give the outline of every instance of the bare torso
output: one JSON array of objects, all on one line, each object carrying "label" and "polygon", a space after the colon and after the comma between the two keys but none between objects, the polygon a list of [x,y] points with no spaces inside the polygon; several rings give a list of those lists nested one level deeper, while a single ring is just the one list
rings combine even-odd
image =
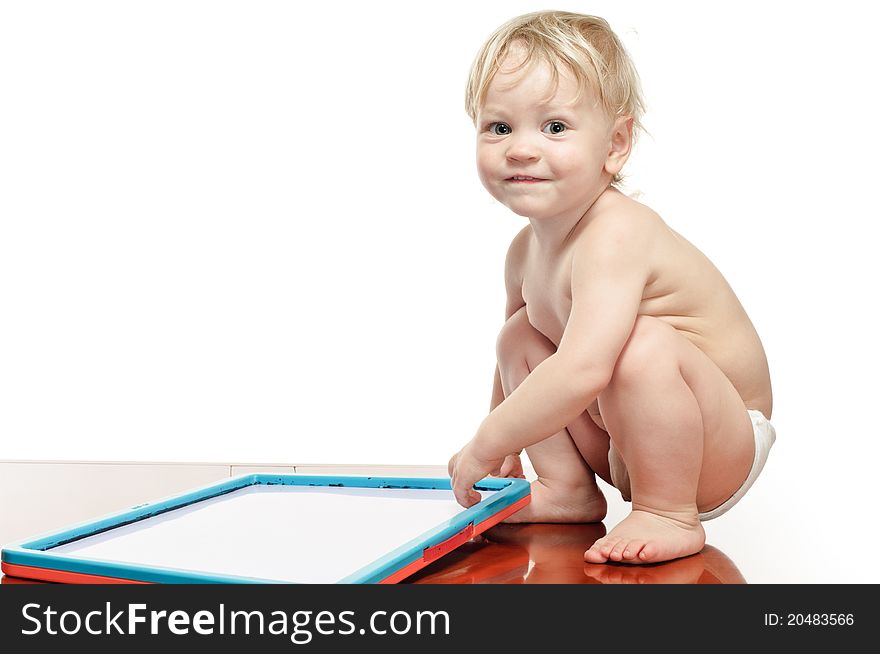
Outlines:
[{"label": "bare torso", "polygon": [[[605,193],[600,211],[626,212],[637,215],[639,229],[650,230],[655,247],[651,254],[651,275],[644,289],[638,314],[664,320],[707,355],[724,373],[739,393],[746,407],[759,410],[769,419],[772,411],[772,393],[767,359],[757,332],[735,294],[718,269],[693,245],[673,230],[651,209],[619,193]],[[571,310],[571,270],[573,246],[579,238],[590,238],[589,229],[575,228],[566,244],[557,250],[543,252],[528,226],[521,236],[526,241],[519,263],[522,293],[530,323],[558,347]]]}]

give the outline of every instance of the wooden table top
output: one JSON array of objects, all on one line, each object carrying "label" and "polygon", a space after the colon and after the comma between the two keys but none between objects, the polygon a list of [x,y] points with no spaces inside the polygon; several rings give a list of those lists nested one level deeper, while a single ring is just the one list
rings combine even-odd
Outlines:
[{"label": "wooden table top", "polygon": [[[582,554],[593,542],[607,533],[603,523],[589,524],[502,524],[494,527],[409,577],[404,583],[435,584],[692,584],[742,584],[746,582],[734,563],[718,549],[708,545],[698,554],[664,563],[641,565],[584,563]],[[4,576],[0,580],[1,584],[40,583]]]},{"label": "wooden table top", "polygon": [[708,545],[698,554],[664,563],[642,565],[585,563],[582,554],[594,542],[606,534],[604,523],[590,524],[501,524],[491,529],[408,578],[404,583],[443,584],[636,584],[740,584],[747,583],[734,563],[717,548]]}]

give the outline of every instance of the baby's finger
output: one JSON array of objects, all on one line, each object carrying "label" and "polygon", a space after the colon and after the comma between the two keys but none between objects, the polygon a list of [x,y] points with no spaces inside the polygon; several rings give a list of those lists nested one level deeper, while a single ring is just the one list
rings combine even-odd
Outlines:
[{"label": "baby's finger", "polygon": [[514,470],[516,466],[514,460],[513,462],[510,456],[504,462],[501,467],[499,477],[509,477]]},{"label": "baby's finger", "polygon": [[508,455],[501,467],[500,477],[509,477],[524,478],[523,470],[519,456],[515,455]]},{"label": "baby's finger", "polygon": [[453,478],[452,483],[452,488],[456,501],[465,508],[469,508],[481,500],[481,496],[475,491],[473,489],[471,485],[464,485],[457,479]]},{"label": "baby's finger", "polygon": [[455,466],[458,456],[459,455],[455,453],[449,461],[448,466],[448,474],[451,478],[454,472]]},{"label": "baby's finger", "polygon": [[454,496],[457,503],[461,506],[468,509],[470,505],[468,501],[468,491],[459,489],[453,489]]},{"label": "baby's finger", "polygon": [[471,488],[471,489],[461,491],[459,496],[458,494],[456,498],[460,505],[465,508],[469,508],[481,501],[481,495]]}]

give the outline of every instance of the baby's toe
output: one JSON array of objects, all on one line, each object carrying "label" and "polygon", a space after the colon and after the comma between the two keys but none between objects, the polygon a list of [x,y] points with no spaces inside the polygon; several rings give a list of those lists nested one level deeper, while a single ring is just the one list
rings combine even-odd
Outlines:
[{"label": "baby's toe", "polygon": [[598,550],[607,558],[611,553],[616,546],[621,540],[621,538],[616,536],[608,536],[601,540],[601,544]]},{"label": "baby's toe", "polygon": [[646,542],[642,540],[634,540],[629,542],[623,551],[622,556],[623,560],[627,561],[634,560],[644,548]]},{"label": "baby's toe", "polygon": [[607,545],[605,537],[596,541],[584,554],[584,560],[593,563],[602,563],[607,561],[611,546]]},{"label": "baby's toe", "polygon": [[602,556],[599,552],[594,550],[592,548],[584,552],[583,558],[585,562],[595,564],[600,563],[604,563],[607,559]]},{"label": "baby's toe", "polygon": [[621,539],[616,542],[614,546],[609,553],[609,559],[616,561],[621,561],[623,557],[623,553],[630,542],[624,539]]},{"label": "baby's toe", "polygon": [[649,562],[654,560],[658,557],[659,553],[659,549],[655,544],[650,542],[646,542],[644,546],[638,554],[638,558],[642,561]]}]

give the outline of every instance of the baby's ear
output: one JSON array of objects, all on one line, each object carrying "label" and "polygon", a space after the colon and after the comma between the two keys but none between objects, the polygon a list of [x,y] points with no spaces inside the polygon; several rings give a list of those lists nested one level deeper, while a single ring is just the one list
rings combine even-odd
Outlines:
[{"label": "baby's ear", "polygon": [[606,158],[605,169],[612,177],[620,173],[630,154],[632,147],[633,117],[629,116],[619,116],[613,123],[610,134],[609,152]]}]

